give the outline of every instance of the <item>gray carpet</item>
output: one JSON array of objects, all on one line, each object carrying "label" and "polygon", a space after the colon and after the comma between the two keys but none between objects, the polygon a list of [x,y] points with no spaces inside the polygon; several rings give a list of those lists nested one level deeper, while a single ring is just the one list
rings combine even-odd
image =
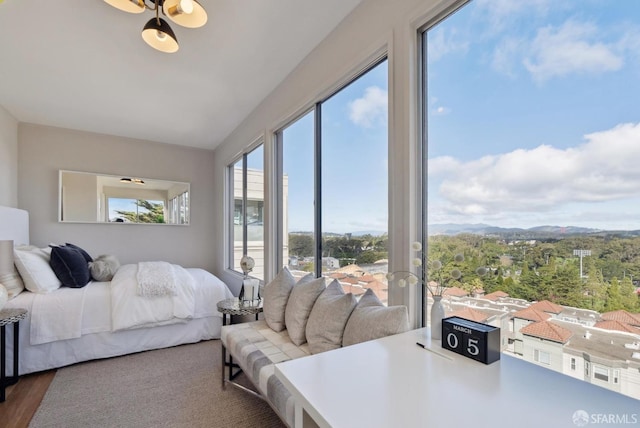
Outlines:
[{"label": "gray carpet", "polygon": [[188,427],[285,427],[266,402],[230,386],[223,390],[221,384],[221,345],[219,339],[188,345],[140,353],[121,357],[83,363],[58,370],[42,402],[30,424],[30,428],[59,427],[121,427],[125,428]]}]

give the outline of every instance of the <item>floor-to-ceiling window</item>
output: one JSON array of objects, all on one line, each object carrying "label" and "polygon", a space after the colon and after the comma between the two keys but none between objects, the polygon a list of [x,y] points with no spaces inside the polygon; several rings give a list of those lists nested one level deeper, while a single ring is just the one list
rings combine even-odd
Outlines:
[{"label": "floor-to-ceiling window", "polygon": [[282,235],[282,260],[297,276],[309,271],[338,280],[346,291],[359,295],[371,288],[382,301],[387,302],[387,281],[385,276],[388,264],[387,242],[388,226],[388,61],[381,59],[331,96],[316,103],[314,108],[278,132],[277,137],[282,169],[280,188]]},{"label": "floor-to-ceiling window", "polygon": [[[634,1],[605,2],[480,1],[454,2],[460,9],[427,25],[421,34],[423,50],[423,103],[425,167],[425,241],[428,261],[440,260],[446,312],[501,327],[503,351],[567,375],[640,399],[640,222],[637,209],[640,205],[640,112],[637,101],[640,97],[640,4]],[[456,267],[462,276],[450,274]]]},{"label": "floor-to-ceiling window", "polygon": [[244,154],[228,168],[229,173],[230,197],[230,224],[231,238],[230,259],[229,268],[241,273],[240,260],[243,255],[249,255],[255,260],[255,266],[250,275],[260,279],[264,279],[264,186],[265,182],[264,171],[264,149],[262,144]]}]

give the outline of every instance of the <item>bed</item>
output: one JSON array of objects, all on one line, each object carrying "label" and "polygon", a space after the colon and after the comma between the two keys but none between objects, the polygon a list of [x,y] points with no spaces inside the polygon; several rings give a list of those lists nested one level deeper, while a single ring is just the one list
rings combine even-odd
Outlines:
[{"label": "bed", "polygon": [[[189,299],[191,312],[187,314],[176,304],[166,303],[178,297],[163,296],[144,299],[134,296],[129,288],[134,281],[137,264],[128,264],[120,267],[112,280],[104,282],[93,281],[81,288],[62,287],[47,294],[24,291],[8,301],[4,308],[23,308],[29,311],[27,318],[19,323],[19,375],[61,367],[79,362],[122,355],[211,339],[219,338],[222,324],[222,314],[217,311],[217,302],[234,296],[220,279],[203,269],[191,268],[185,269],[176,265],[170,265],[188,285],[184,299]],[[16,245],[29,243],[28,213],[23,210],[0,206],[0,240],[13,240]],[[153,318],[152,307],[173,308],[174,316],[169,319]],[[7,361],[13,361],[13,328],[6,329]],[[126,323],[118,321],[119,313],[130,314]],[[12,368],[8,367],[8,375],[12,375]],[[114,290],[124,290],[116,295]]]}]

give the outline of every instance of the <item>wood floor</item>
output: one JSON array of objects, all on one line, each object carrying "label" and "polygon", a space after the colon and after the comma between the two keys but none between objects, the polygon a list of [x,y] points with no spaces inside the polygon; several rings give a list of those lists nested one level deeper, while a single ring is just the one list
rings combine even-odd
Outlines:
[{"label": "wood floor", "polygon": [[31,420],[42,400],[57,370],[51,370],[22,376],[17,384],[11,386],[6,389],[6,398],[5,402],[0,403],[0,426],[3,428],[26,428]]}]

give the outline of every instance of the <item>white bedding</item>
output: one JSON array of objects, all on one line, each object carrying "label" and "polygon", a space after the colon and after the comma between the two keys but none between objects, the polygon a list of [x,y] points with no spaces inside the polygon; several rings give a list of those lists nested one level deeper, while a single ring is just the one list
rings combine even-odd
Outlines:
[{"label": "white bedding", "polygon": [[[171,288],[175,294],[156,295],[148,297],[140,295],[139,291],[142,278],[139,278],[139,271],[151,262],[146,262],[142,264],[128,264],[120,267],[111,282],[112,331],[169,324],[180,322],[193,318],[195,311],[195,280],[185,269],[178,265],[174,265],[163,262],[154,263],[161,275],[151,275],[159,280],[159,284]],[[220,300],[224,299],[223,294],[218,294]],[[169,271],[170,275],[164,274]],[[153,286],[149,284],[148,289]]]},{"label": "white bedding", "polygon": [[[41,295],[25,291],[7,303],[6,307],[23,308],[29,310],[29,316],[20,323],[20,342],[19,373],[23,374],[60,367],[78,362],[121,355],[206,340],[220,337],[222,318],[216,307],[218,301],[233,297],[227,286],[218,278],[204,270],[188,268],[187,271],[195,281],[193,318],[182,323],[112,332],[110,282],[92,282],[81,289],[61,289],[66,295],[72,291],[79,293],[70,300],[62,299],[62,291]],[[41,325],[35,327],[37,344],[32,344],[31,333],[34,313],[49,313],[49,327]],[[13,362],[13,327],[7,327],[7,360]],[[68,303],[82,300],[82,311],[66,308]],[[76,328],[79,312],[81,314],[80,331]],[[56,325],[69,327],[67,331],[59,329]],[[12,366],[8,365],[8,375],[12,375]]]}]

